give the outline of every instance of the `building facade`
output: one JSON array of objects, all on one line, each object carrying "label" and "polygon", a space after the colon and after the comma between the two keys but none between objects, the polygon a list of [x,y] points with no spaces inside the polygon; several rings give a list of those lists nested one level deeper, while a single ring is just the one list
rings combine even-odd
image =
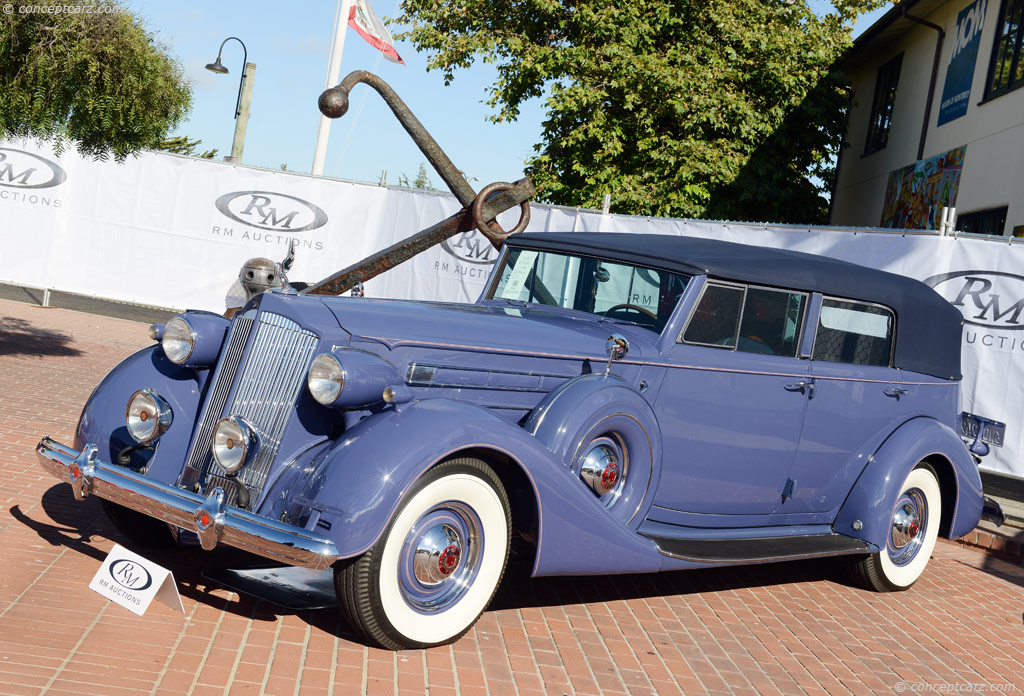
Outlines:
[{"label": "building facade", "polygon": [[841,64],[853,84],[844,150],[840,158],[830,221],[832,225],[937,229],[942,207],[956,207],[958,231],[980,234],[1024,236],[1024,88],[1024,0],[903,0],[860,36]]}]

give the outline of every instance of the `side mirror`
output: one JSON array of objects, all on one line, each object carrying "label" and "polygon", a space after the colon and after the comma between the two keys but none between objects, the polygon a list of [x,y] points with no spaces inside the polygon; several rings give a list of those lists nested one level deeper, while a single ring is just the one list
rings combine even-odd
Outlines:
[{"label": "side mirror", "polygon": [[606,368],[606,375],[610,372],[611,361],[623,359],[627,354],[629,350],[629,343],[625,336],[618,334],[613,334],[606,340],[605,349],[608,356],[608,362]]}]

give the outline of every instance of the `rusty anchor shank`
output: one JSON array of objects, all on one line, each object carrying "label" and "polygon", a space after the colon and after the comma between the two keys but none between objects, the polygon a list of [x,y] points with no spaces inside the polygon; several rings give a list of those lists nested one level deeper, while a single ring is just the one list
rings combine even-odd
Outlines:
[{"label": "rusty anchor shank", "polygon": [[[389,85],[379,77],[367,71],[354,71],[345,77],[340,84],[324,91],[317,100],[320,111],[329,118],[339,118],[348,111],[350,90],[358,83],[365,83],[380,94],[408,133],[462,205],[461,211],[302,290],[302,294],[340,294],[400,264],[427,249],[457,234],[477,229],[498,249],[508,235],[525,230],[530,218],[529,201],[537,192],[529,177],[513,183],[495,182],[476,193],[430,134]],[[521,208],[520,220],[508,233],[494,220],[498,214],[517,206]]]}]

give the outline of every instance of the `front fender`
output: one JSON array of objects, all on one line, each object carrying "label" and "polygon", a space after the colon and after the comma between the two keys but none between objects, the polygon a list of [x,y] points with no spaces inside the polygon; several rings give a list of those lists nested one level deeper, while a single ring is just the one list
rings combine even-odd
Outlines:
[{"label": "front fender", "polygon": [[[980,519],[983,502],[980,474],[959,436],[950,427],[931,418],[919,417],[911,420],[899,427],[878,449],[854,486],[840,510],[834,523],[835,532],[867,541],[883,549],[887,542],[893,510],[907,475],[921,461],[930,457],[940,457],[952,464],[952,476],[939,472],[940,484],[954,489],[943,491],[943,502],[952,501],[953,511],[949,532],[950,538],[957,538],[974,528]],[[857,521],[862,525],[860,529],[854,528]]]},{"label": "front fender", "polygon": [[180,471],[197,417],[201,395],[209,370],[198,371],[176,365],[168,360],[158,344],[143,349],[128,357],[107,374],[90,396],[82,412],[75,435],[74,447],[80,451],[86,443],[95,444],[99,450],[99,456],[109,462],[116,462],[119,450],[137,443],[128,433],[125,423],[125,412],[129,399],[135,391],[148,387],[159,393],[167,402],[173,414],[171,426],[157,441],[155,447],[161,456],[154,456],[147,476],[172,484]]},{"label": "front fender", "polygon": [[539,512],[537,553],[533,575],[654,571],[660,569],[661,557],[652,541],[631,532],[615,521],[578,479],[544,445],[522,429],[474,405],[442,399],[417,401],[399,410],[391,409],[368,417],[345,433],[342,438],[317,461],[310,474],[296,483],[291,499],[319,516],[317,526],[337,543],[340,558],[360,556],[377,542],[411,486],[429,468],[466,450],[489,450],[504,454],[521,468],[530,482]]}]

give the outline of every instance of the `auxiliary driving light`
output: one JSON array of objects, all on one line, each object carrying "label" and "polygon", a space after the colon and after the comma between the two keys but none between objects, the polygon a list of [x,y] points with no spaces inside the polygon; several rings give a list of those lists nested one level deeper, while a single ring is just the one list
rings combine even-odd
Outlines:
[{"label": "auxiliary driving light", "polygon": [[172,411],[164,399],[152,389],[147,388],[136,392],[130,397],[126,410],[126,425],[130,435],[140,444],[147,444],[153,441],[166,431],[172,421]]},{"label": "auxiliary driving light", "polygon": [[239,416],[231,416],[219,420],[214,428],[211,448],[213,457],[219,466],[228,474],[233,474],[253,459],[258,449],[258,438],[254,429]]}]

